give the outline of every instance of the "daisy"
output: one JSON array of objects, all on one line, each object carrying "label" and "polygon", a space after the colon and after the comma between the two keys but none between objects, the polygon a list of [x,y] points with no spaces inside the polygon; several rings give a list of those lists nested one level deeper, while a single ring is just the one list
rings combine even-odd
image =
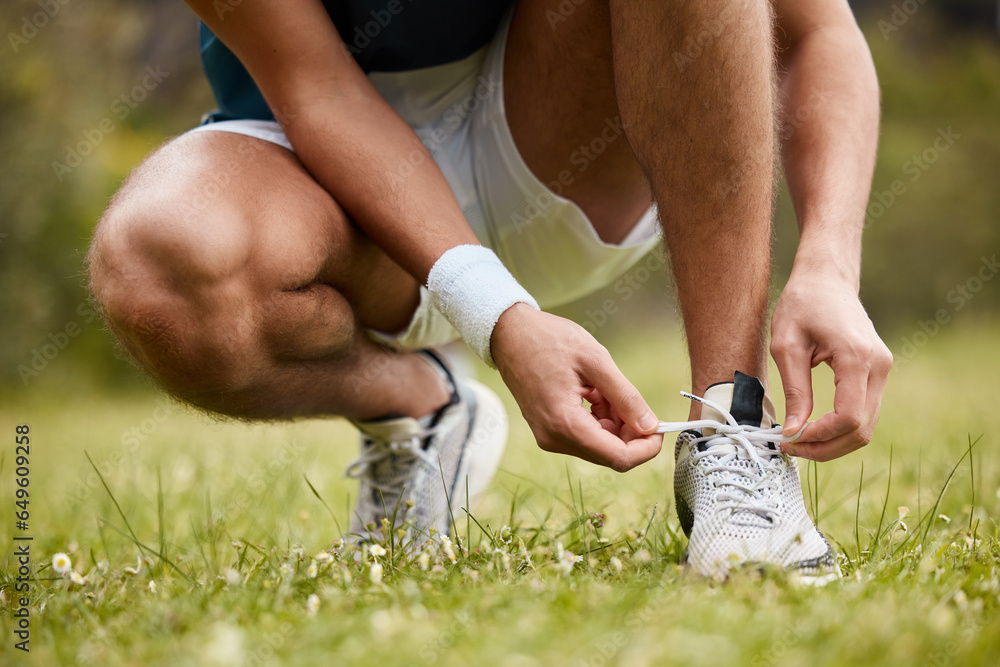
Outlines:
[{"label": "daisy", "polygon": [[379,584],[382,582],[383,574],[384,570],[382,565],[376,562],[371,565],[370,572],[370,580],[372,584]]},{"label": "daisy", "polygon": [[53,556],[52,563],[53,569],[58,573],[62,575],[66,574],[71,569],[72,565],[71,560],[67,554],[63,553],[58,553]]},{"label": "daisy", "polygon": [[72,583],[81,586],[85,584],[85,580],[79,573],[75,571],[70,571],[69,577]]},{"label": "daisy", "polygon": [[454,564],[457,560],[452,544],[450,540],[447,536],[442,535],[441,537],[442,547],[445,554],[449,560]]},{"label": "daisy", "polygon": [[308,597],[306,606],[310,616],[315,616],[318,611],[320,607],[320,600],[319,596],[315,594],[312,594]]},{"label": "daisy", "polygon": [[386,549],[378,544],[372,544],[369,549],[371,554],[376,557],[380,557],[386,555]]}]

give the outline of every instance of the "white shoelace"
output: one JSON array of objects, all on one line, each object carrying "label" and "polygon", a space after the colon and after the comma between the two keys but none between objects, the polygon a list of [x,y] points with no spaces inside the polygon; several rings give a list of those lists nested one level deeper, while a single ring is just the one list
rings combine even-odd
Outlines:
[{"label": "white shoelace", "polygon": [[[370,444],[364,453],[347,466],[345,474],[348,478],[359,478],[366,477],[381,491],[387,502],[402,495],[405,485],[410,479],[410,470],[413,464],[422,462],[434,469],[437,463],[422,446],[422,442],[436,433],[433,427],[425,430],[422,434],[398,440],[382,440],[368,437]],[[379,465],[391,458],[402,464],[403,474],[394,474],[391,479],[375,479],[375,473]]]},{"label": "white shoelace", "polygon": [[[725,417],[726,423],[708,419],[695,420],[686,422],[661,422],[657,430],[658,434],[708,428],[716,430],[714,434],[693,439],[694,444],[706,443],[705,450],[695,450],[692,457],[696,462],[714,457],[714,461],[706,461],[705,473],[711,476],[714,486],[723,488],[715,496],[717,510],[746,510],[772,520],[777,517],[777,501],[765,491],[779,492],[785,465],[780,450],[768,448],[768,443],[793,442],[800,437],[808,422],[793,436],[783,436],[781,426],[766,428],[739,424],[729,411],[713,401],[682,391],[682,396],[713,408]],[[747,467],[737,464],[741,458],[747,459],[756,465],[760,472],[758,481],[749,476]],[[745,484],[743,480],[754,481],[752,485]]]}]

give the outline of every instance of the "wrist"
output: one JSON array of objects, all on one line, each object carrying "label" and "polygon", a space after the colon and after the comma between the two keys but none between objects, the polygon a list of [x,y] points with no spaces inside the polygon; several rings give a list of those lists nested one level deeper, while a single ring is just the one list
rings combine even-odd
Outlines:
[{"label": "wrist", "polygon": [[434,305],[455,328],[473,351],[490,367],[496,367],[491,350],[492,333],[502,315],[515,304],[524,304],[538,311],[539,305],[518,282],[490,249],[476,245],[463,245],[451,248],[441,255],[429,272],[427,285]]},{"label": "wrist", "polygon": [[857,293],[860,288],[860,248],[846,247],[841,243],[818,240],[812,241],[803,237],[796,252],[789,283],[802,280],[819,281],[829,285],[841,285]]}]

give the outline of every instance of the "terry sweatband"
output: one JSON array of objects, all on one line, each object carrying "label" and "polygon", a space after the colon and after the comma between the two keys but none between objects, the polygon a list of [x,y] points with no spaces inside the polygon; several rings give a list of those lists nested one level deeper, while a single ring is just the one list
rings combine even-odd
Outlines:
[{"label": "terry sweatband", "polygon": [[532,296],[520,285],[491,249],[477,245],[461,245],[449,249],[438,259],[429,272],[427,285],[433,304],[456,329],[471,349],[491,368],[496,368],[490,349],[491,334],[501,314],[516,303],[525,303],[538,310],[539,306]]}]

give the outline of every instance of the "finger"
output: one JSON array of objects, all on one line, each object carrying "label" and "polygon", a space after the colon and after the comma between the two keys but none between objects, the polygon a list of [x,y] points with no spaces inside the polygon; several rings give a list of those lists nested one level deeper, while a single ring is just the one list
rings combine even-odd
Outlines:
[{"label": "finger", "polygon": [[874,363],[868,382],[864,423],[863,427],[849,433],[825,442],[805,441],[784,444],[783,451],[789,454],[814,461],[826,461],[841,457],[863,447],[870,442],[879,416],[882,395],[891,365],[891,355],[887,353]]},{"label": "finger", "polygon": [[590,405],[591,412],[597,419],[601,420],[605,419],[613,421],[620,421],[610,405],[603,397],[598,390],[595,389],[584,395],[584,398]]},{"label": "finger", "polygon": [[870,369],[868,362],[853,356],[849,360],[840,362],[835,358],[831,364],[835,377],[834,411],[824,415],[818,420],[807,427],[800,438],[801,442],[825,442],[859,430],[865,424],[867,397]]},{"label": "finger", "polygon": [[639,432],[647,435],[654,433],[659,424],[659,420],[642,397],[638,390],[628,381],[615,364],[608,353],[599,358],[593,358],[582,370],[585,381],[599,391],[621,419]]},{"label": "finger", "polygon": [[813,407],[812,380],[812,351],[807,345],[783,339],[773,338],[770,351],[780,373],[785,399],[785,420],[782,433],[787,436],[794,435],[809,418]]},{"label": "finger", "polygon": [[597,464],[606,466],[620,472],[629,470],[655,457],[662,448],[662,436],[657,434],[649,435],[624,442],[620,437],[605,430],[588,414],[582,410],[574,410],[568,416],[564,428],[554,434],[556,442],[553,450],[572,455]]}]

